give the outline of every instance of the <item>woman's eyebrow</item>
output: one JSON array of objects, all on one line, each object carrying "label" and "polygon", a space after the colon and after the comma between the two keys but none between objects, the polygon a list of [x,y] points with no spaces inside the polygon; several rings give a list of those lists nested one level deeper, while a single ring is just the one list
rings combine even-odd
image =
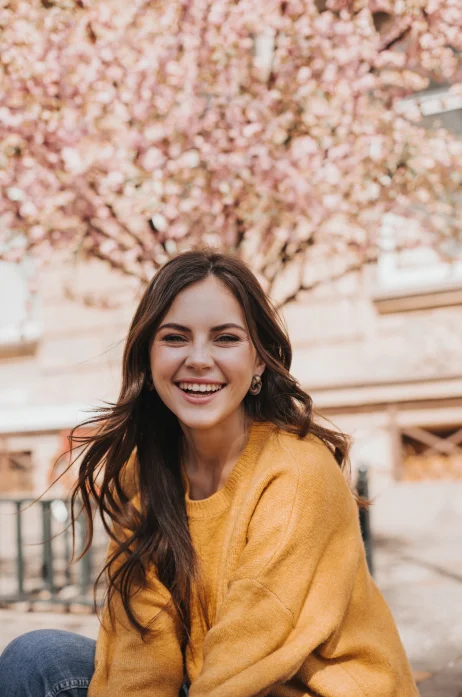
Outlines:
[{"label": "woman's eyebrow", "polygon": [[226,324],[219,325],[211,328],[212,331],[222,331],[224,330],[233,328],[238,329],[245,332],[246,331],[244,327],[235,323],[224,323]]},{"label": "woman's eyebrow", "polygon": [[[158,331],[165,329],[173,329],[178,331],[187,332],[191,332],[191,329],[183,325],[169,322],[170,323],[165,323],[159,327]],[[245,332],[245,328],[238,324],[234,323],[225,323],[211,328],[211,331],[221,331],[233,328],[238,329]]]},{"label": "woman's eyebrow", "polygon": [[190,332],[189,328],[183,325],[175,323],[166,323],[162,325],[161,325],[158,330],[159,331],[163,329],[174,329],[174,330],[186,332]]}]

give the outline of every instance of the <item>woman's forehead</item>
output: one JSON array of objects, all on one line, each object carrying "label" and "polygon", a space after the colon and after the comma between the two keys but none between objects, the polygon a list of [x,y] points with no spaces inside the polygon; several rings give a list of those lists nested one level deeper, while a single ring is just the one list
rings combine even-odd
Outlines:
[{"label": "woman's forehead", "polygon": [[211,276],[184,289],[177,295],[164,318],[163,323],[173,321],[184,324],[199,323],[206,323],[212,326],[228,322],[239,322],[245,326],[245,316],[242,307],[232,292],[219,280]]}]

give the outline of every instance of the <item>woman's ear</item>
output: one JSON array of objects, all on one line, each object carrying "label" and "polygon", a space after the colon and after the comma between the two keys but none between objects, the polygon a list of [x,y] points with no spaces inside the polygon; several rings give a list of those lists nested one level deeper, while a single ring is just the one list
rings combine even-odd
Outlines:
[{"label": "woman's ear", "polygon": [[255,362],[254,373],[260,376],[261,377],[265,370],[266,366],[266,365],[263,361],[258,355]]}]

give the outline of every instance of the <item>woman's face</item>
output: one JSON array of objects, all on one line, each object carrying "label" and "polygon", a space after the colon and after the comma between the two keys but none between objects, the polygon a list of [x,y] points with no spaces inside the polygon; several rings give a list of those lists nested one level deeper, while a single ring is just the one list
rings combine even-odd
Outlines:
[{"label": "woman's face", "polygon": [[154,387],[162,400],[185,427],[192,429],[207,429],[223,423],[236,412],[242,410],[242,402],[249,389],[253,375],[263,373],[264,365],[257,355],[246,325],[244,313],[238,301],[225,285],[213,275],[204,280],[186,288],[175,299],[153,338],[150,353],[150,363]]}]

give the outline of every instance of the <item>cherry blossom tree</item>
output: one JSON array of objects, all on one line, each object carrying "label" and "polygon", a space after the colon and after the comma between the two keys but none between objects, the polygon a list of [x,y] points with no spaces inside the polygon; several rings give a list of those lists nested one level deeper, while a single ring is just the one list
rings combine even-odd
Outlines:
[{"label": "cherry blossom tree", "polygon": [[448,85],[450,95],[462,95],[462,4],[457,0],[133,0],[0,0],[2,79],[0,83],[0,205],[1,254],[7,259],[18,259],[27,251],[46,261],[58,247],[77,255],[100,257],[124,272],[146,280],[176,251],[204,244],[235,251],[250,263],[270,293],[291,280],[282,303],[318,281],[321,267],[334,277],[376,258],[380,250],[382,221],[387,213],[415,223],[401,226],[396,244],[408,245],[426,241],[443,250],[445,239],[461,236],[461,142],[441,128],[424,131],[417,106],[405,98],[434,84]]}]

